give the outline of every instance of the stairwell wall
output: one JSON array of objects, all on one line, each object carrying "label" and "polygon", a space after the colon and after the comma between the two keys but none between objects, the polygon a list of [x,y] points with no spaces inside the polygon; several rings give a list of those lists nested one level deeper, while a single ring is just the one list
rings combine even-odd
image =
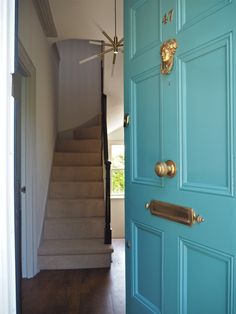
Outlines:
[{"label": "stairwell wall", "polygon": [[19,38],[34,66],[36,70],[36,97],[35,101],[36,111],[36,121],[35,128],[36,138],[35,147],[36,153],[35,168],[35,207],[33,211],[34,216],[32,225],[34,237],[34,246],[33,250],[34,260],[34,274],[38,271],[37,266],[37,251],[40,241],[45,209],[46,205],[48,187],[49,183],[51,166],[57,132],[57,123],[58,83],[58,61],[52,47],[49,44],[44,34],[33,4],[32,0],[21,0],[19,6]]},{"label": "stairwell wall", "polygon": [[101,112],[101,59],[97,58],[88,62],[83,64],[79,64],[80,60],[101,52],[101,46],[90,44],[88,40],[64,40],[57,44],[60,56],[59,81],[59,107],[58,126],[59,132],[72,129],[77,127],[94,117]]}]

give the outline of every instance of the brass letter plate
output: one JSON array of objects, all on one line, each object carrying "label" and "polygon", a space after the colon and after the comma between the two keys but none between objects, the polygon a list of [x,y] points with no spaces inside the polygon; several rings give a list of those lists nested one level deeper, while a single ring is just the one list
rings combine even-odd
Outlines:
[{"label": "brass letter plate", "polygon": [[147,203],[145,207],[150,210],[151,214],[154,215],[183,224],[190,226],[192,226],[195,222],[200,223],[204,222],[204,218],[198,215],[196,215],[195,211],[191,208],[181,206],[164,202],[155,200],[153,200],[149,203]]}]

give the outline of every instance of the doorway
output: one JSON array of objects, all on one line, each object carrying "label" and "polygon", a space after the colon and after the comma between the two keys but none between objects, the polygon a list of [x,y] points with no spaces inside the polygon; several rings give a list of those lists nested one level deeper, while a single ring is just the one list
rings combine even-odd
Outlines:
[{"label": "doorway", "polygon": [[36,156],[35,147],[35,80],[35,69],[30,59],[21,43],[19,41],[18,48],[19,53],[15,81],[15,96],[18,106],[15,117],[16,121],[15,139],[16,151],[16,172],[18,184],[19,196],[19,210],[18,233],[21,239],[20,247],[21,251],[18,255],[20,269],[23,278],[30,278],[35,274],[37,265],[37,249],[35,249],[35,238],[34,233],[35,219],[34,215],[35,209],[35,160]]}]

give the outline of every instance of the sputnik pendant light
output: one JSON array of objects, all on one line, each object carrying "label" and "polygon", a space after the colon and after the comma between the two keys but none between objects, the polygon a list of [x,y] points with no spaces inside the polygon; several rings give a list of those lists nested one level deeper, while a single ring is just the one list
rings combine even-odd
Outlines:
[{"label": "sputnik pendant light", "polygon": [[[115,64],[117,55],[119,52],[123,52],[122,46],[123,48],[124,44],[124,38],[121,38],[119,41],[117,34],[117,9],[116,0],[114,0],[114,23],[115,33],[113,41],[112,38],[102,29],[98,26],[102,33],[106,38],[109,41],[107,42],[103,42],[102,44],[104,47],[108,47],[109,48],[100,53],[89,57],[84,59],[80,61],[80,64],[82,64],[94,59],[98,57],[101,57],[108,53],[113,52],[113,59],[112,63],[114,67]],[[102,43],[94,41],[90,41],[91,44],[98,44],[100,45]]]}]

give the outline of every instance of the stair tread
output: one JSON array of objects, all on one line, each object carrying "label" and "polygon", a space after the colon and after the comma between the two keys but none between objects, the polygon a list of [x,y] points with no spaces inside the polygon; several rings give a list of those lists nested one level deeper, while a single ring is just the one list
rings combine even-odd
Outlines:
[{"label": "stair tread", "polygon": [[112,253],[113,251],[112,245],[108,245],[104,244],[104,239],[75,239],[57,240],[53,240],[49,239],[51,240],[44,240],[41,244],[38,250],[38,255],[66,255],[89,254],[97,254]]},{"label": "stair tread", "polygon": [[91,131],[89,130],[95,131],[93,130],[98,131],[96,130],[101,131],[101,127],[102,129],[101,125],[97,125],[93,126],[84,126],[79,128],[74,131],[79,133],[81,131]]},{"label": "stair tread", "polygon": [[104,198],[101,197],[101,198],[96,197],[92,198],[84,198],[80,197],[82,198],[76,198],[60,199],[48,199],[48,202],[77,202],[90,201],[94,202],[92,201],[104,201]]},{"label": "stair tread", "polygon": [[81,169],[79,168],[86,169],[84,168],[89,169],[87,168],[92,169],[99,169],[103,167],[100,165],[74,165],[76,166],[72,165],[68,165],[64,166],[58,165],[53,165],[53,168],[72,168]]},{"label": "stair tread", "polygon": [[[61,182],[67,184],[74,183],[72,184],[76,183],[74,184],[79,184],[83,183],[84,180],[83,179],[81,183],[80,181],[78,182],[74,182],[73,180],[71,181],[67,181]],[[101,183],[104,181],[102,180],[93,180],[89,182],[89,184],[96,183]]]},{"label": "stair tread", "polygon": [[87,129],[101,129],[101,125],[99,124],[100,125],[88,126],[84,126],[76,130]]},{"label": "stair tread", "polygon": [[74,157],[74,156],[83,157],[81,156],[86,157],[92,156],[93,158],[95,154],[97,156],[95,157],[100,157],[100,153],[98,152],[89,152],[85,153],[79,152],[70,151],[72,152],[64,151],[65,152],[61,151],[55,151],[55,153],[54,154],[58,156],[62,155],[69,156],[70,156],[70,155]]},{"label": "stair tread", "polygon": [[76,165],[81,166],[101,166],[101,154],[96,152],[70,152],[64,151],[66,152],[60,151],[62,152],[56,152],[54,153],[54,157],[53,166],[62,166],[60,167],[67,166],[72,166]]},{"label": "stair tread", "polygon": [[100,139],[101,141],[101,134],[102,134],[101,130],[101,126],[87,126],[79,128],[74,131],[74,139]]},{"label": "stair tread", "polygon": [[59,139],[58,138],[57,143],[71,143],[80,144],[88,142],[92,144],[100,144],[101,142],[101,140],[99,139],[81,138],[77,139]]},{"label": "stair tread", "polygon": [[[69,187],[71,184],[74,187],[84,187],[82,186],[94,187],[101,186],[103,184],[103,180],[96,181],[92,180],[84,180],[78,181],[80,180],[74,181],[52,181],[51,179],[50,185],[52,188],[53,186],[55,187],[59,186],[64,187]],[[83,196],[83,198],[87,197],[89,196]],[[101,198],[98,196],[96,196],[96,198]],[[92,198],[91,195],[90,197]]]},{"label": "stair tread", "polygon": [[95,155],[100,156],[100,153],[98,152],[80,152],[70,151],[72,152],[64,151],[55,151],[54,154],[59,155],[69,155],[67,156],[71,155],[74,156],[76,155],[81,156],[79,155],[86,156],[93,156]]},{"label": "stair tread", "polygon": [[83,139],[78,138],[80,139],[58,139],[56,143],[56,146],[55,151],[58,152],[96,152],[100,153],[101,151],[101,140],[99,139]]},{"label": "stair tread", "polygon": [[57,224],[58,223],[79,223],[84,222],[82,223],[91,222],[96,222],[104,221],[104,217],[100,216],[95,216],[93,217],[45,217],[45,223],[47,223],[48,222]]},{"label": "stair tread", "polygon": [[66,184],[66,183],[70,184],[79,183],[77,184],[86,183],[84,184],[93,183],[100,183],[104,181],[102,180],[86,179],[75,179],[73,180],[69,179],[71,180],[55,179],[51,179],[51,183],[53,184],[55,183],[62,184]]},{"label": "stair tread", "polygon": [[72,139],[63,138],[56,140],[59,142],[85,142],[83,141],[88,142],[86,141],[93,142],[101,142],[101,140],[99,139],[82,139],[84,138],[80,139]]},{"label": "stair tread", "polygon": [[104,207],[105,202],[103,198],[98,198],[90,199],[92,198],[88,198],[86,199],[52,199],[48,200],[47,207],[47,217],[53,217],[51,218],[62,217],[68,217],[66,218],[73,217],[104,217],[105,213]]}]

